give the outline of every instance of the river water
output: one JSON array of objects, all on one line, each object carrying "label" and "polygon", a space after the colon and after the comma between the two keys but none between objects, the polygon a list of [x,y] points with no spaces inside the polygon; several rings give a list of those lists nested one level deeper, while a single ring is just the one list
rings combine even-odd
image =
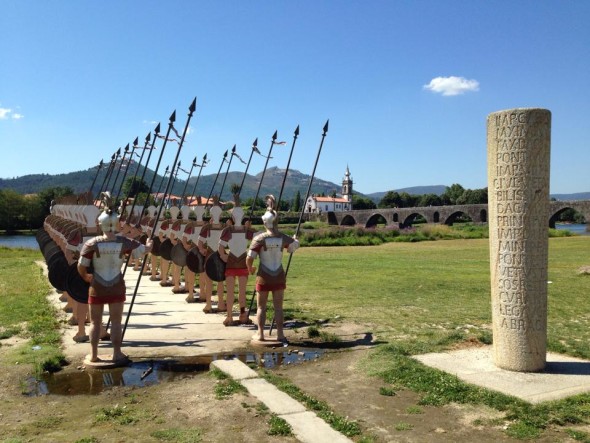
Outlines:
[{"label": "river water", "polygon": [[[39,247],[37,242],[35,236],[23,235],[2,235],[0,238],[0,246],[12,248],[38,249]],[[559,223],[555,225],[557,230],[568,230],[579,235],[590,235],[590,232],[586,230],[587,228],[587,224],[565,224]]]}]

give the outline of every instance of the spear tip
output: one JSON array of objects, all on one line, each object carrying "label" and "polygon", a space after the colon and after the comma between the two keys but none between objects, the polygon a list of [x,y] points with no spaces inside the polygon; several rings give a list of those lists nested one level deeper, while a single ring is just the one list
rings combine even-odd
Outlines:
[{"label": "spear tip", "polygon": [[133,146],[137,146],[138,144],[138,137],[136,137],[133,143]]},{"label": "spear tip", "polygon": [[194,112],[196,108],[196,96],[193,101],[189,107],[189,110],[191,114],[194,113]]},{"label": "spear tip", "polygon": [[256,147],[257,147],[258,142],[258,138],[256,138],[253,143],[253,146]]},{"label": "spear tip", "polygon": [[169,121],[171,124],[175,122],[176,120],[176,111],[175,109],[169,118]]},{"label": "spear tip", "polygon": [[298,136],[299,134],[299,127],[300,129],[299,125],[298,125],[295,130],[294,133],[295,136]]},{"label": "spear tip", "polygon": [[161,130],[160,125],[160,123],[158,123],[158,125],[156,127],[154,132],[157,134],[159,134]]},{"label": "spear tip", "polygon": [[151,139],[151,132],[149,132],[146,137],[145,140],[147,144]]},{"label": "spear tip", "polygon": [[195,156],[193,160],[193,167],[195,165],[197,161],[197,157]]},{"label": "spear tip", "polygon": [[126,154],[129,150],[129,142],[125,147],[124,150]]},{"label": "spear tip", "polygon": [[204,162],[207,158],[207,154],[206,152],[203,158],[203,160]]},{"label": "spear tip", "polygon": [[120,146],[119,148],[116,152],[116,155],[117,157],[120,156],[121,150]]},{"label": "spear tip", "polygon": [[228,150],[226,150],[223,157],[225,157],[223,158],[227,157],[228,153]]},{"label": "spear tip", "polygon": [[328,119],[325,124],[323,129],[324,133],[327,133],[328,132],[329,120],[330,119]]},{"label": "spear tip", "polygon": [[272,137],[272,139],[273,141],[277,139],[278,135],[278,131],[276,129]]},{"label": "spear tip", "polygon": [[235,143],[232,149],[232,154],[235,154],[236,150],[236,145]]}]

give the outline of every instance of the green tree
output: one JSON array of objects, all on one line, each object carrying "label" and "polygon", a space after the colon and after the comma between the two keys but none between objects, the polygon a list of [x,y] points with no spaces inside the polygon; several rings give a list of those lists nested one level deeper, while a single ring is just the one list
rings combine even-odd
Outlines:
[{"label": "green tree", "polygon": [[[383,197],[378,204],[378,208],[390,208],[401,207],[401,203],[402,201],[399,193],[395,191],[388,191]],[[356,208],[356,204],[354,207]]]},{"label": "green tree", "polygon": [[418,205],[423,207],[432,206],[438,206],[442,205],[442,198],[438,195],[431,193],[429,194],[424,194],[420,196],[418,203]]},{"label": "green tree", "polygon": [[145,182],[145,181],[139,178],[135,177],[128,177],[125,181],[122,188],[122,194],[129,197],[134,198],[141,193],[149,193],[149,186]]},{"label": "green tree", "polygon": [[361,197],[356,194],[352,196],[352,206],[354,210],[371,209],[375,209],[377,206],[373,200],[369,198],[367,198]]},{"label": "green tree", "polygon": [[300,190],[297,190],[296,194],[293,201],[292,210],[294,212],[299,212],[301,209],[302,203],[301,199],[301,195]]},{"label": "green tree", "polygon": [[12,232],[21,229],[23,229],[26,224],[25,220],[26,206],[25,197],[10,189],[3,190],[0,190],[0,229],[8,232]]},{"label": "green tree", "polygon": [[71,196],[75,194],[72,188],[68,186],[62,187],[58,186],[56,187],[50,187],[45,189],[38,193],[38,197],[44,210],[46,214],[49,214],[52,200],[55,201],[62,197]]},{"label": "green tree", "polygon": [[446,187],[446,189],[442,196],[443,203],[451,205],[457,204],[457,199],[464,193],[465,189],[459,184],[454,184],[449,187]]}]

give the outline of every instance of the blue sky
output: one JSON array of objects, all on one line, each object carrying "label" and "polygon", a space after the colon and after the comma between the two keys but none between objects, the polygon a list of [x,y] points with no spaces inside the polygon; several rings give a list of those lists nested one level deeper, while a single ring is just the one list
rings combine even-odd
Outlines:
[{"label": "blue sky", "polygon": [[[267,154],[275,129],[287,147],[275,146],[269,166],[285,167],[295,127],[301,125],[291,167],[311,174],[325,120],[331,121],[315,176],[340,184],[348,164],[357,192],[370,193],[414,186],[458,183],[471,190],[487,186],[486,145],[486,116],[495,111],[518,107],[541,107],[552,111],[551,193],[590,192],[590,1],[353,1],[349,0],[251,1],[0,1],[0,153],[0,178],[42,173],[54,174],[87,169],[138,137],[141,141],[160,121],[165,129],[170,113],[177,109],[177,127],[182,130],[191,100],[197,96],[197,108],[180,159],[184,166],[207,153],[212,162],[203,173],[216,173],[224,151],[236,144],[239,155],[248,157],[252,141],[258,137],[260,150]],[[254,157],[249,173],[261,172],[265,162],[261,157]],[[163,164],[171,164],[176,151],[168,147]],[[230,170],[243,171],[245,166],[236,161]]]}]

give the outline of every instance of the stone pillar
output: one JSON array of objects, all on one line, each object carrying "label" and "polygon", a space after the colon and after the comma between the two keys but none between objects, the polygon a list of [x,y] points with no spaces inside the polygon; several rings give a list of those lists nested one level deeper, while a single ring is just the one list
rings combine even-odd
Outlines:
[{"label": "stone pillar", "polygon": [[550,148],[550,131],[551,113],[547,109],[519,108],[492,113],[487,117],[489,231],[494,363],[501,368],[515,371],[530,372],[543,370],[546,362],[547,321],[547,281],[549,202]]}]

